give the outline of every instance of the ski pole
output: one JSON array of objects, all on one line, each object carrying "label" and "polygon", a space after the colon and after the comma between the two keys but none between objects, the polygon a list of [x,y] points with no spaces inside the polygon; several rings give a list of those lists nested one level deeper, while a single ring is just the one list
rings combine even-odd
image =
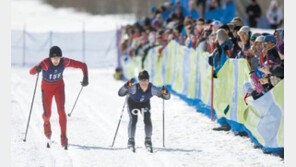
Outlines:
[{"label": "ski pole", "polygon": [[32,111],[33,105],[34,100],[37,86],[39,75],[39,74],[38,72],[36,80],[35,85],[33,96],[31,103],[31,105],[28,119],[26,128],[25,139],[24,137],[23,141],[26,142],[26,139],[29,125]]},{"label": "ski pole", "polygon": [[71,111],[68,115],[70,117],[75,107],[81,92],[82,92],[83,86],[82,86],[78,95],[75,102]]},{"label": "ski pole", "polygon": [[124,103],[120,117],[117,128],[115,133],[111,147],[115,146],[114,145],[114,144],[117,134],[121,121],[124,110],[126,103],[127,99],[126,101],[127,98],[126,98]]},{"label": "ski pole", "polygon": [[163,100],[163,147],[165,147],[165,116],[164,103],[164,98]]}]

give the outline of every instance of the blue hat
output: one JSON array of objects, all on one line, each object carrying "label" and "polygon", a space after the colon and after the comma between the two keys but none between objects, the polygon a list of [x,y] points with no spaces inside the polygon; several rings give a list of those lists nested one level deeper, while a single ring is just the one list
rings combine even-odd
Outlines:
[{"label": "blue hat", "polygon": [[156,11],[157,7],[156,9],[156,6],[151,6],[150,10],[153,12]]},{"label": "blue hat", "polygon": [[277,42],[276,38],[272,35],[268,35],[264,37],[264,42],[271,42],[276,44]]}]

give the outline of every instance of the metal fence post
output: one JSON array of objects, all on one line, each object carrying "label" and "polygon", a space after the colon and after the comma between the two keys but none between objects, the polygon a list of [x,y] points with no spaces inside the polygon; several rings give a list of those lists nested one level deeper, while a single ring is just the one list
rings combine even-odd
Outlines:
[{"label": "metal fence post", "polygon": [[53,45],[52,44],[52,38],[53,32],[51,30],[50,33],[49,37],[50,39],[49,38],[50,42],[49,40],[50,44],[50,49]]}]

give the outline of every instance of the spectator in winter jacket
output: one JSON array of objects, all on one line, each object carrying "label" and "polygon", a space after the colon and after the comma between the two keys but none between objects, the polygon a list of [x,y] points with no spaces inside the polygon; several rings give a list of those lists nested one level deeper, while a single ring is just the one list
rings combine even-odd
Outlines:
[{"label": "spectator in winter jacket", "polygon": [[235,58],[241,50],[241,47],[239,45],[239,41],[240,39],[238,35],[238,31],[240,30],[241,26],[235,26],[233,29],[232,33],[233,39],[232,37],[232,41],[234,45],[232,49],[232,58]]},{"label": "spectator in winter jacket", "polygon": [[218,4],[216,0],[210,0],[210,5],[209,3],[208,9],[205,14],[205,19],[208,20],[220,20],[220,19],[222,15],[222,10],[219,6],[218,8]]},{"label": "spectator in winter jacket", "polygon": [[251,46],[254,46],[255,41],[257,37],[261,35],[260,33],[255,33],[251,35],[250,38]]},{"label": "spectator in winter jacket", "polygon": [[216,33],[214,33],[212,32],[207,38],[203,38],[206,40],[202,41],[199,41],[199,45],[203,51],[206,51],[210,53],[210,54],[214,52],[212,51],[215,51],[216,47]]},{"label": "spectator in winter jacket", "polygon": [[278,2],[276,0],[272,0],[270,4],[270,6],[266,14],[268,20],[270,25],[270,28],[274,29],[278,29],[276,28],[281,24],[283,17],[283,12],[281,8],[281,7],[278,6]]},{"label": "spectator in winter jacket", "polygon": [[253,45],[252,45],[250,50],[249,51],[253,56],[251,60],[251,71],[255,71],[255,69],[259,66],[260,56],[261,53],[263,48],[262,49],[262,45],[264,41],[264,36],[258,36],[255,41]]},{"label": "spectator in winter jacket", "polygon": [[[88,73],[87,66],[85,63],[73,60],[62,56],[62,50],[58,46],[54,46],[50,48],[49,57],[44,59],[30,70],[31,75],[39,74],[42,70],[42,82],[41,86],[42,94],[43,112],[42,116],[44,123],[44,133],[47,138],[50,139],[52,134],[50,121],[52,100],[54,96],[56,103],[59,117],[59,121],[61,132],[61,144],[66,150],[68,145],[68,140],[66,132],[67,122],[67,118],[65,112],[65,93],[63,77],[63,73],[65,68],[69,67],[80,68],[83,73],[83,80],[81,84],[83,86],[88,86]],[[47,147],[50,147],[49,142]]]},{"label": "spectator in winter jacket", "polygon": [[217,32],[216,38],[220,47],[219,47],[217,52],[214,53],[213,61],[214,71],[214,75],[218,73],[218,72],[222,67],[228,58],[227,54],[227,50],[231,49],[232,47],[232,43],[227,33],[224,29],[219,29]]},{"label": "spectator in winter jacket", "polygon": [[167,20],[172,12],[173,11],[169,8],[171,7],[170,4],[172,3],[168,2],[165,2],[161,8],[162,9],[161,12],[162,16],[164,21]]},{"label": "spectator in winter jacket", "polygon": [[233,0],[225,0],[225,8],[224,6],[222,17],[221,16],[220,21],[224,24],[226,24],[230,22],[235,16],[236,9]]},{"label": "spectator in winter jacket", "polygon": [[239,26],[240,27],[244,26],[243,20],[239,17],[234,17],[230,23],[231,25],[232,23],[233,27]]},{"label": "spectator in winter jacket", "polygon": [[176,9],[175,7],[174,13],[176,13],[176,16],[177,14],[179,20],[181,21],[179,22],[183,22],[185,17],[184,10],[182,6],[181,7],[180,2],[177,2],[176,5]]},{"label": "spectator in winter jacket", "polygon": [[257,26],[258,21],[261,15],[261,9],[259,5],[256,1],[257,0],[252,0],[251,4],[248,7],[247,5],[246,12],[248,14],[249,26],[252,27],[256,28]]},{"label": "spectator in winter jacket", "polygon": [[260,69],[261,71],[267,75],[268,75],[268,77],[260,79],[261,84],[265,84],[272,85],[271,87],[275,86],[280,80],[284,78],[284,41],[282,41],[277,45],[277,49],[279,56],[280,54],[281,63],[277,65],[271,66],[269,66],[267,65]]},{"label": "spectator in winter jacket", "polygon": [[275,37],[272,35],[268,35],[264,37],[263,50],[264,56],[265,54],[264,59],[264,61],[270,65],[276,64],[280,64],[281,62],[279,55],[276,48],[276,42],[277,42]]},{"label": "spectator in winter jacket", "polygon": [[[197,47],[202,46],[201,48],[206,51],[207,50],[207,46],[206,43],[210,41],[212,39],[214,39],[213,42],[213,46],[212,48],[215,48],[215,34],[211,32],[213,31],[212,30],[211,26],[209,26],[210,28],[207,29],[205,28],[201,35],[198,39],[196,46]],[[207,51],[211,53],[213,51],[211,48],[211,52],[210,50]],[[210,37],[211,34],[213,34],[213,37]],[[207,25],[203,26],[206,27],[206,26]]]},{"label": "spectator in winter jacket", "polygon": [[275,30],[273,35],[274,35],[277,41],[277,44],[283,40],[284,40],[284,29],[283,28],[279,28]]},{"label": "spectator in winter jacket", "polygon": [[193,24],[193,32],[194,38],[192,42],[192,47],[195,48],[196,48],[198,40],[200,39],[203,33],[204,29],[204,22],[205,22],[203,18],[199,18],[199,20],[198,18],[195,24]]},{"label": "spectator in winter jacket", "polygon": [[212,31],[215,32],[219,31],[218,30],[218,28],[219,30],[222,25],[223,25],[222,22],[221,22],[217,20],[216,20],[211,23],[212,27]]},{"label": "spectator in winter jacket", "polygon": [[198,18],[200,19],[197,19],[195,24],[194,27],[194,31],[193,29],[194,35],[196,35],[198,39],[202,34],[204,30],[205,20],[202,18]]},{"label": "spectator in winter jacket", "polygon": [[236,43],[236,39],[233,35],[232,31],[231,31],[229,26],[226,24],[225,24],[221,26],[220,29],[224,29],[227,33],[229,37],[229,38],[231,41],[233,45],[231,49],[230,47],[229,50],[232,52],[228,52],[229,59],[230,58],[235,58],[235,54],[236,55],[234,51],[236,50],[234,50],[236,46],[234,45],[238,45]]},{"label": "spectator in winter jacket", "polygon": [[155,19],[154,19],[152,23],[152,27],[153,27],[157,30],[158,30],[162,29],[163,23],[163,19],[161,14],[157,14]]},{"label": "spectator in winter jacket", "polygon": [[251,46],[250,44],[250,40],[251,32],[249,26],[243,26],[243,28],[242,26],[238,32],[238,34],[242,42],[241,52],[238,54],[237,58],[246,58],[246,57],[248,54],[248,50],[249,50]]},{"label": "spectator in winter jacket", "polygon": [[194,5],[195,5],[193,0],[190,0],[189,5],[189,10],[187,16],[190,16],[194,19],[198,19],[199,18],[199,14],[195,8],[194,9]]}]

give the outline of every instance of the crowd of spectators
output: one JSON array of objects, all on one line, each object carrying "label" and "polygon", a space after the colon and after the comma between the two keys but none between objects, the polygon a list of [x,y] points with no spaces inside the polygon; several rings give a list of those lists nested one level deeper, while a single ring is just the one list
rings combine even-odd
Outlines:
[{"label": "crowd of spectators", "polygon": [[254,85],[248,91],[245,97],[252,96],[255,100],[274,87],[280,80],[284,78],[284,28],[275,29],[272,34],[266,33],[253,33],[249,26],[246,26],[241,18],[233,16],[229,13],[228,8],[233,10],[234,6],[232,0],[225,0],[225,9],[217,8],[217,2],[214,0],[210,0],[208,4],[209,9],[206,13],[204,18],[200,17],[198,13],[192,6],[195,4],[191,0],[189,13],[185,11],[178,0],[175,4],[168,2],[165,3],[158,8],[151,6],[151,15],[139,21],[132,25],[128,25],[122,28],[120,33],[121,37],[119,48],[121,55],[126,55],[130,57],[141,56],[143,64],[150,48],[160,46],[157,52],[158,57],[163,56],[162,51],[171,40],[174,40],[180,44],[194,49],[198,48],[210,53],[209,64],[214,67],[213,77],[217,77],[217,73],[229,58],[236,59],[246,59],[251,69],[250,76]]}]

